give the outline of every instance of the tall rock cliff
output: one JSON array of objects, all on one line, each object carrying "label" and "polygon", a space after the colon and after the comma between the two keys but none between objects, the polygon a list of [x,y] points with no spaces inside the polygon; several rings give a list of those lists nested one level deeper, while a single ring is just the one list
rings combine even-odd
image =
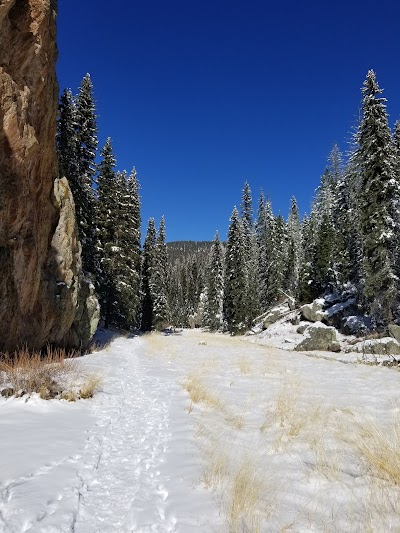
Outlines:
[{"label": "tall rock cliff", "polygon": [[80,246],[77,237],[74,205],[66,178],[58,179],[55,146],[55,137],[58,91],[55,69],[57,55],[56,42],[56,0],[1,0],[0,5],[0,284],[0,351],[11,350],[23,345],[33,348],[41,348],[50,342],[69,347],[86,345],[98,321],[98,306],[90,287],[82,280]]}]

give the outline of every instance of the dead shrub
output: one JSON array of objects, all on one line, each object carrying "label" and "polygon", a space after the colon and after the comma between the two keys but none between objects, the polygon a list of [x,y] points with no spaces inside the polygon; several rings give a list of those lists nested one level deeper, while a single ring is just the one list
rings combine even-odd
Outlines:
[{"label": "dead shrub", "polygon": [[[38,351],[30,352],[27,348],[21,349],[11,354],[1,354],[0,359],[0,367],[1,383],[4,388],[1,393],[4,397],[30,395],[37,392],[41,398],[47,400],[55,398],[59,398],[71,400],[72,396],[86,398],[91,397],[100,380],[99,376],[85,375],[80,362],[76,357],[80,353],[73,351],[67,353],[64,349],[54,348],[49,346],[44,354]],[[82,394],[77,394],[73,389],[81,383]]]}]

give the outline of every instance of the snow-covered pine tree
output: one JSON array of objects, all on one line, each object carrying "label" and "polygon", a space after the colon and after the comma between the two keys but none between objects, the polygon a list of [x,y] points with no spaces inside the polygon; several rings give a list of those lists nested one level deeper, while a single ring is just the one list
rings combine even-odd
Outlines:
[{"label": "snow-covered pine tree", "polygon": [[240,209],[241,207],[241,217],[243,225],[243,228],[246,232],[246,229],[250,230],[253,225],[253,216],[252,197],[251,190],[248,182],[246,181],[243,188],[242,193],[242,199]]},{"label": "snow-covered pine tree", "polygon": [[334,240],[334,265],[337,287],[340,291],[346,284],[350,284],[355,287],[359,287],[361,276],[361,246],[359,217],[360,211],[358,206],[359,202],[359,175],[353,163],[349,163],[337,180],[335,190],[336,192],[333,204],[333,223],[335,231]]},{"label": "snow-covered pine tree", "polygon": [[328,156],[329,169],[333,178],[333,182],[337,182],[341,176],[343,171],[343,155],[337,143],[336,142],[333,146],[331,151]]},{"label": "snow-covered pine tree", "polygon": [[[283,279],[283,272],[285,268],[285,252],[286,242],[282,233],[284,229],[282,225],[277,229],[277,220],[274,216],[270,200],[265,201],[262,193],[259,201],[256,224],[257,246],[257,277],[259,289],[260,312],[265,311],[280,299]],[[284,223],[283,218],[279,223]],[[283,243],[279,240],[284,238]]]},{"label": "snow-covered pine tree", "polygon": [[336,192],[336,183],[334,174],[327,168],[326,168],[320,179],[320,184],[317,189],[315,198],[312,207],[313,218],[316,224],[315,228],[314,267],[314,287],[317,296],[321,295],[325,292],[332,289],[336,282],[334,267],[334,253],[335,231],[333,217],[333,212],[334,200]]},{"label": "snow-covered pine tree", "polygon": [[152,319],[154,327],[159,330],[164,328],[169,324],[170,316],[167,293],[167,263],[168,261],[166,243],[165,220],[162,216],[157,234],[154,252],[154,259],[151,271],[150,280],[150,291],[152,296],[153,310],[153,314]]},{"label": "snow-covered pine tree", "polygon": [[275,217],[273,225],[273,232],[271,232],[273,247],[269,254],[271,258],[270,265],[269,294],[269,299],[270,305],[282,298],[282,290],[284,286],[284,279],[286,267],[288,259],[288,243],[287,226],[285,221],[281,214]]},{"label": "snow-covered pine tree", "polygon": [[97,214],[98,242],[97,252],[100,264],[101,274],[97,280],[102,313],[106,327],[112,322],[114,317],[118,314],[118,298],[115,290],[115,286],[114,282],[116,265],[115,258],[118,248],[116,243],[117,237],[117,222],[115,219],[115,213],[118,208],[120,198],[119,193],[115,170],[116,162],[112,147],[111,139],[108,138],[101,152],[102,160],[99,165],[98,182],[98,201],[96,207]]},{"label": "snow-covered pine tree", "polygon": [[130,219],[129,226],[131,228],[130,243],[135,269],[140,275],[141,267],[141,260],[140,256],[141,244],[141,210],[140,185],[137,176],[136,168],[133,168],[127,180],[127,187],[129,210],[129,215]]},{"label": "snow-covered pine tree", "polygon": [[97,129],[97,120],[93,90],[93,86],[89,73],[82,80],[75,102],[76,110],[77,161],[78,166],[79,194],[75,200],[77,208],[77,216],[80,238],[82,245],[82,262],[84,271],[95,277],[99,275],[98,259],[96,255],[97,240],[95,221],[95,195],[93,187],[96,170],[95,160],[98,146]]},{"label": "snow-covered pine tree", "polygon": [[267,247],[268,233],[266,217],[266,203],[263,191],[260,191],[256,220],[255,225],[257,248],[257,281],[259,293],[260,312],[264,312],[267,307],[268,268],[267,265]]},{"label": "snow-covered pine tree", "polygon": [[246,251],[242,225],[237,208],[234,207],[230,220],[230,224],[228,232],[228,237],[226,246],[225,263],[224,302],[224,316],[228,329],[232,333],[236,333],[245,329],[246,323]]},{"label": "snow-covered pine tree", "polygon": [[362,238],[364,286],[364,296],[367,307],[373,318],[375,324],[379,329],[391,321],[396,292],[397,281],[394,274],[394,258],[396,242],[396,208],[399,196],[399,186],[396,176],[394,151],[385,103],[386,99],[378,97],[382,92],[376,80],[375,71],[369,70],[362,89],[363,98],[362,103],[363,116],[356,135],[358,147],[353,157],[361,176],[360,207],[360,226]]},{"label": "snow-covered pine tree", "polygon": [[[127,172],[116,172],[117,200],[113,215],[116,228],[113,249],[114,254],[113,265],[113,278],[112,282],[115,288],[115,293],[118,304],[114,309],[113,323],[127,329],[138,325],[138,318],[140,299],[140,273],[138,269],[138,264],[140,251],[137,232],[137,215],[140,219],[140,214],[133,212],[139,200],[131,195],[136,191],[129,190]],[[135,173],[133,179],[137,182]]]},{"label": "snow-covered pine tree", "polygon": [[151,287],[151,278],[154,267],[156,242],[156,233],[155,222],[153,218],[149,218],[148,225],[143,248],[142,260],[142,294],[143,298],[142,303],[141,330],[146,331],[151,331],[153,324],[153,295]]},{"label": "snow-covered pine tree", "polygon": [[[400,122],[398,119],[395,123],[393,134],[393,141],[395,161],[395,172],[397,183],[400,184]],[[395,274],[397,279],[400,280],[400,199],[395,207],[397,229],[396,230],[396,236],[395,255],[394,259],[395,267]]]},{"label": "snow-covered pine tree", "polygon": [[300,302],[305,303],[311,302],[318,294],[315,279],[315,258],[316,236],[317,225],[315,215],[312,210],[310,216],[311,217],[304,216],[301,224],[302,238],[303,256],[299,280],[299,298]]},{"label": "snow-covered pine tree", "polygon": [[218,232],[217,231],[212,245],[207,273],[206,284],[206,300],[204,314],[204,324],[212,330],[217,330],[222,326],[223,312],[224,284],[224,265],[223,248],[219,238]]},{"label": "snow-covered pine tree", "polygon": [[300,269],[302,261],[301,227],[299,217],[299,211],[295,197],[292,197],[291,201],[291,205],[288,217],[287,226],[288,251],[287,254],[287,265],[284,283],[285,291],[287,292],[297,300],[299,295],[299,281]]},{"label": "snow-covered pine tree", "polygon": [[76,100],[76,115],[78,142],[78,149],[79,169],[82,181],[86,184],[87,188],[91,190],[93,185],[96,172],[96,166],[95,161],[98,144],[97,131],[97,120],[93,90],[93,85],[89,74],[86,74],[81,83]]},{"label": "snow-covered pine tree", "polygon": [[258,281],[257,274],[258,270],[257,266],[257,242],[256,233],[253,222],[253,215],[252,196],[250,186],[246,180],[243,188],[241,206],[241,220],[243,231],[243,235],[245,251],[246,271],[246,293],[245,297],[246,313],[246,323],[249,328],[254,318],[258,315],[260,309]]}]

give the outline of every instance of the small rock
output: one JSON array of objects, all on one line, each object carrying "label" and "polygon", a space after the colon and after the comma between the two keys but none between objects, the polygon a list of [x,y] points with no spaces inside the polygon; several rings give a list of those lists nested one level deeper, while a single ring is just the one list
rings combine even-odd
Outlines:
[{"label": "small rock", "polygon": [[341,352],[341,347],[339,342],[332,342],[328,347],[328,351],[334,352],[337,353]]},{"label": "small rock", "polygon": [[318,322],[307,328],[304,339],[295,347],[295,350],[300,351],[322,350],[329,351],[333,348],[337,351],[337,336],[335,328],[323,324]]},{"label": "small rock", "polygon": [[1,391],[1,395],[6,398],[8,398],[14,395],[14,389],[12,388],[6,388]]},{"label": "small rock", "polygon": [[300,334],[304,334],[304,333],[307,329],[309,326],[309,324],[303,324],[299,326],[296,330],[296,332]]}]

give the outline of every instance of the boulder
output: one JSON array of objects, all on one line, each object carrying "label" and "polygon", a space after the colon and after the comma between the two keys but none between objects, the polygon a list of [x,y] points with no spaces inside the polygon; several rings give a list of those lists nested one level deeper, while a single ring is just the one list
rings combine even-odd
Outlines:
[{"label": "boulder", "polygon": [[278,305],[274,307],[264,315],[263,320],[263,330],[267,329],[271,325],[276,322],[287,314],[290,309],[289,305],[285,301],[285,303]]},{"label": "boulder", "polygon": [[312,303],[301,306],[300,310],[304,318],[309,321],[314,322],[318,322],[322,320],[326,317],[326,313],[323,309],[325,303],[325,299],[315,299]]},{"label": "boulder", "polygon": [[390,336],[397,340],[396,341],[400,342],[400,326],[394,324],[390,324],[388,327],[388,329]]},{"label": "boulder", "polygon": [[360,353],[378,355],[400,355],[400,343],[395,339],[391,337],[383,337],[385,338],[368,340],[361,342],[354,346],[353,351]]},{"label": "boulder", "polygon": [[325,325],[320,322],[316,322],[315,324],[309,326],[305,332],[305,337],[294,349],[298,351],[310,351],[314,350],[333,351],[340,351],[340,346],[337,340],[337,333],[335,328]]},{"label": "boulder", "polygon": [[370,317],[363,316],[359,315],[351,315],[342,319],[342,323],[340,329],[343,334],[348,335],[354,335],[358,336],[362,335],[366,333],[370,327],[371,323]]},{"label": "boulder", "polygon": [[[50,342],[68,347],[71,331],[79,313],[80,292],[83,286],[81,267],[81,252],[77,234],[74,204],[67,180],[58,176],[55,142],[58,90],[55,67],[57,57],[56,40],[56,0],[6,0],[0,3],[0,128],[0,261],[2,272],[0,279],[0,351],[11,351],[24,344],[30,349],[40,349]],[[86,338],[81,338],[79,344],[86,344]]]}]

